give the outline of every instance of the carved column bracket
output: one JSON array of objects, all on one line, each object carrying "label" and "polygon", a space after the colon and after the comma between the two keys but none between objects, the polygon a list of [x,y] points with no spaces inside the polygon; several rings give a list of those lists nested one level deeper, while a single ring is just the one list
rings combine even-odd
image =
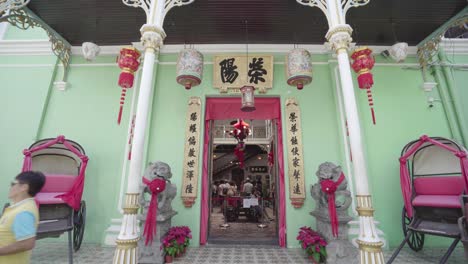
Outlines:
[{"label": "carved column bracket", "polygon": [[326,35],[326,39],[328,40],[330,45],[333,50],[337,52],[340,50],[347,50],[349,47],[352,41],[352,37],[351,36],[352,32],[352,28],[348,25],[346,24],[342,24],[344,25],[339,25],[333,28],[330,28]]},{"label": "carved column bracket", "polygon": [[295,209],[303,206],[305,199],[305,180],[303,151],[301,121],[301,114],[296,98],[290,98],[286,100],[286,125],[287,133],[288,165],[289,190],[291,203]]},{"label": "carved column bracket", "polygon": [[147,24],[146,24],[141,27],[140,31],[142,36],[141,38],[141,42],[145,49],[151,49],[156,52],[163,46],[163,40],[165,39],[166,35],[166,34],[162,28],[155,25]]},{"label": "carved column bracket", "polygon": [[189,99],[186,120],[186,124],[185,145],[182,182],[181,197],[186,208],[190,208],[195,202],[197,196],[198,180],[199,173],[200,143],[201,119],[201,99],[198,97],[192,97]]}]

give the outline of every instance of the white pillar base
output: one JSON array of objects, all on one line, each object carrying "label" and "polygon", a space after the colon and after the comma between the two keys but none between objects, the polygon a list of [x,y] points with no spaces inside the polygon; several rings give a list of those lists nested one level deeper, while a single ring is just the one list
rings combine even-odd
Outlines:
[{"label": "white pillar base", "polygon": [[[359,236],[360,227],[359,226],[359,220],[357,219],[358,220],[353,220],[348,223],[349,228],[348,231],[348,236],[352,244],[357,248],[360,246],[357,244],[357,240]],[[389,246],[387,242],[385,237],[386,237],[385,233],[380,229],[379,228],[379,223],[378,221],[374,221],[374,223],[376,227],[376,231],[380,239],[383,243],[383,244],[382,248],[385,250],[389,250]]]}]

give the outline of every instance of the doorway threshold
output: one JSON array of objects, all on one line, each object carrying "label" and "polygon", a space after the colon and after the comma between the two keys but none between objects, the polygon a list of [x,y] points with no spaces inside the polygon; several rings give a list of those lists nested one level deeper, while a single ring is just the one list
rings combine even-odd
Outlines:
[{"label": "doorway threshold", "polygon": [[279,245],[278,240],[251,240],[233,239],[217,238],[213,238],[209,237],[208,240],[207,245],[227,245],[234,246],[238,245],[240,247],[245,247],[245,245],[254,245],[260,247],[264,246],[266,247],[270,247],[274,246],[279,247]]}]

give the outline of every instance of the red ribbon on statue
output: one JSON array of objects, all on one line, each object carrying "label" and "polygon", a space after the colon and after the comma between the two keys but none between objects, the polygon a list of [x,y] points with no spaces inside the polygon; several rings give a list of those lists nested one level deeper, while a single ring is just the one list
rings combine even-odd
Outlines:
[{"label": "red ribbon on statue", "polygon": [[331,222],[332,232],[334,237],[338,237],[338,222],[336,210],[335,199],[335,193],[339,185],[344,181],[345,177],[343,173],[342,172],[339,178],[336,182],[332,180],[327,179],[320,182],[321,188],[321,190],[327,194],[328,196],[328,209],[331,220]]},{"label": "red ribbon on statue", "polygon": [[166,185],[166,181],[163,179],[157,178],[151,181],[143,177],[142,179],[144,184],[147,185],[152,195],[146,219],[146,223],[145,223],[143,236],[145,236],[145,245],[152,244],[153,238],[156,234],[157,206],[158,208],[157,199],[158,194],[165,190]]}]

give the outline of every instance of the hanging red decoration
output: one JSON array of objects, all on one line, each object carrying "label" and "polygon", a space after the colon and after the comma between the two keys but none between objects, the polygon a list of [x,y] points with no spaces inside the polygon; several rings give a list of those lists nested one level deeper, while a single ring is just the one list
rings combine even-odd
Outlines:
[{"label": "hanging red decoration", "polygon": [[120,101],[120,108],[118,118],[118,124],[120,124],[126,92],[126,89],[133,88],[134,78],[134,72],[138,71],[139,64],[140,64],[138,60],[140,56],[140,52],[136,49],[132,47],[128,47],[120,49],[120,54],[118,58],[118,65],[122,71],[119,76],[118,85],[122,87],[122,91]]},{"label": "hanging red decoration", "polygon": [[274,153],[272,148],[268,154],[268,165],[269,167],[273,167],[274,163]]},{"label": "hanging red decoration", "polygon": [[237,123],[236,123],[232,126],[235,128],[231,132],[234,138],[240,142],[244,142],[243,141],[248,135],[250,135],[250,128],[249,124],[245,122],[241,119],[238,119]]},{"label": "hanging red decoration", "polygon": [[240,119],[239,118],[237,122],[233,124],[233,130],[231,131],[227,131],[227,133],[235,138],[238,142],[234,150],[234,154],[238,159],[239,163],[239,167],[242,168],[244,167],[244,153],[245,145],[244,140],[249,134],[250,136],[250,128],[249,124]]},{"label": "hanging red decoration", "polygon": [[352,53],[351,57],[354,61],[351,66],[358,75],[358,80],[359,88],[367,90],[368,101],[371,111],[372,116],[373,124],[376,124],[375,118],[375,114],[373,106],[373,100],[371,90],[370,90],[373,84],[373,76],[371,72],[370,72],[374,65],[375,61],[372,55],[372,50],[367,47],[362,47],[357,49]]}]

